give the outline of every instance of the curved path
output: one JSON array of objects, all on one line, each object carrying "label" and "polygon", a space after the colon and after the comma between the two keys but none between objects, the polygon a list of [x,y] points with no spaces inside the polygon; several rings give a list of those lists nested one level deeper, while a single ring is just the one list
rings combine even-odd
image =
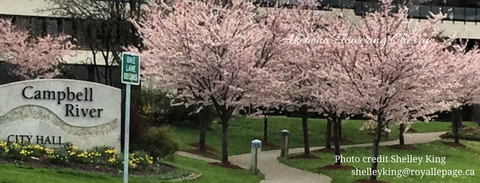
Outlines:
[{"label": "curved path", "polygon": [[[297,182],[306,183],[330,183],[331,181],[330,177],[324,175],[301,170],[287,166],[279,162],[277,158],[280,154],[280,150],[272,150],[268,151],[265,151],[260,154],[259,161],[259,170],[265,175],[265,179],[259,183],[293,183]],[[444,132],[432,132],[428,133],[411,133],[405,135],[405,144],[410,144],[426,143],[441,139],[439,135],[446,133]],[[250,160],[251,158],[250,153],[230,156],[229,159],[232,163],[238,165],[243,168],[248,169],[250,168]],[[220,162],[217,160],[207,158],[184,152],[178,152],[179,155],[185,156],[210,162]],[[372,145],[372,143],[368,143],[366,144],[344,145],[340,148],[359,147],[367,147]],[[398,140],[382,142],[379,145],[390,145],[399,144]],[[303,152],[303,147],[301,148],[293,148],[289,149],[289,153],[299,153]],[[316,150],[324,147],[312,147],[311,150]]]}]

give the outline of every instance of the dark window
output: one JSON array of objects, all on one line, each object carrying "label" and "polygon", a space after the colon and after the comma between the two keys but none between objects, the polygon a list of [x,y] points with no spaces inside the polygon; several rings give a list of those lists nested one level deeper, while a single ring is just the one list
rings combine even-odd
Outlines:
[{"label": "dark window", "polygon": [[55,20],[51,20],[51,18],[48,22],[48,29],[47,34],[54,38],[58,36],[58,33],[59,21]]}]

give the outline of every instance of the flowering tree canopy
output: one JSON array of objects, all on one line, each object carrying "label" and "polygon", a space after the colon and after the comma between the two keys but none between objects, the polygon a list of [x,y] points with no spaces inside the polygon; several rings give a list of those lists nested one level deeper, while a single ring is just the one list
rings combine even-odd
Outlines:
[{"label": "flowering tree canopy", "polygon": [[448,98],[446,100],[451,101],[452,108],[457,108],[461,107],[465,105],[469,105],[476,101],[477,98],[480,94],[480,52],[475,46],[472,50],[468,51],[466,44],[460,45],[453,45],[450,50],[446,50],[448,57],[445,64],[448,65],[447,69],[448,69],[445,73],[445,78],[448,84],[448,89],[444,90],[445,92],[444,96]]},{"label": "flowering tree canopy", "polygon": [[477,101],[480,94],[479,91],[480,75],[480,58],[479,51],[476,46],[471,50],[467,50],[467,44],[455,44],[449,49],[444,50],[448,56],[445,65],[448,66],[444,72],[444,80],[449,84],[445,86],[443,98],[451,105],[452,115],[452,131],[456,143],[459,143],[459,134],[463,129],[461,113],[462,107],[465,106],[470,105]]},{"label": "flowering tree canopy", "polygon": [[264,38],[268,38],[270,33],[264,29],[255,20],[254,6],[250,2],[234,1],[232,7],[223,7],[210,1],[205,2],[190,0],[184,2],[184,6],[179,6],[170,7],[175,10],[168,13],[161,11],[159,6],[151,2],[146,9],[146,19],[137,24],[147,49],[141,53],[144,68],[143,75],[168,88],[182,89],[182,96],[187,98],[192,103],[208,104],[213,103],[230,108],[246,103],[251,94],[261,86],[267,85],[267,79],[262,79],[270,75],[263,67],[260,52]]},{"label": "flowering tree canopy", "polygon": [[302,121],[302,126],[304,138],[304,151],[305,155],[310,155],[308,128],[308,114],[309,110],[314,110],[318,108],[317,101],[313,94],[319,90],[318,86],[323,82],[323,74],[319,73],[324,71],[325,65],[325,55],[324,49],[325,45],[315,40],[311,42],[313,38],[321,38],[326,37],[327,32],[325,30],[326,23],[321,15],[316,14],[314,10],[308,8],[309,3],[302,2],[300,6],[292,9],[287,13],[290,20],[291,32],[283,38],[280,44],[291,47],[286,53],[278,66],[280,75],[279,78],[283,84],[281,96],[276,99],[287,107],[296,109],[301,113]]},{"label": "flowering tree canopy", "polygon": [[[220,5],[214,1],[184,0],[181,5],[164,8],[153,2],[144,8],[145,12],[144,19],[134,24],[143,38],[146,49],[141,52],[143,72],[144,76],[164,87],[172,89],[179,89],[182,97],[187,100],[186,104],[213,105],[220,115],[223,129],[222,156],[222,162],[227,163],[228,159],[226,147],[226,141],[228,121],[234,109],[239,106],[248,104],[254,101],[263,104],[269,103],[266,101],[259,101],[260,97],[264,100],[273,98],[267,93],[278,90],[270,90],[268,86],[274,87],[278,86],[277,81],[269,65],[275,65],[276,55],[282,52],[276,43],[280,41],[276,34],[282,34],[282,29],[286,27],[281,25],[282,21],[275,17],[280,16],[278,12],[256,13],[256,8],[251,2],[240,0],[235,0],[226,6]],[[131,52],[137,52],[134,48]]]},{"label": "flowering tree canopy", "polygon": [[358,94],[356,98],[350,98],[357,110],[376,116],[381,115],[383,121],[403,119],[406,114],[413,110],[418,110],[416,116],[421,117],[442,110],[448,109],[443,103],[436,100],[442,93],[444,79],[445,71],[447,67],[444,63],[447,57],[443,52],[446,44],[432,39],[438,35],[435,26],[443,16],[436,15],[425,25],[410,28],[406,10],[402,10],[397,14],[389,14],[388,5],[384,5],[387,9],[367,16],[362,24],[357,29],[357,33],[352,37],[347,37],[344,42],[355,42],[351,46],[361,51],[360,56],[355,59],[345,60],[340,63],[347,73],[352,87]]},{"label": "flowering tree canopy", "polygon": [[[283,59],[281,72],[284,83],[282,98],[285,104],[299,108],[306,107],[312,109],[318,108],[315,98],[313,97],[313,93],[319,90],[318,86],[323,83],[324,72],[326,60],[325,49],[326,45],[316,41],[314,38],[322,38],[327,37],[328,32],[325,31],[327,24],[321,15],[316,14],[314,10],[304,8],[308,3],[297,8],[293,8],[288,14],[292,21],[290,25],[292,28],[291,33],[287,37],[283,38],[281,44],[290,46],[291,47]],[[306,42],[314,40],[314,42],[306,43]]]},{"label": "flowering tree canopy", "polygon": [[[443,15],[434,15],[426,24],[413,27],[409,24],[408,15],[408,10],[400,8],[399,13],[391,13],[390,8],[391,0],[384,0],[383,9],[375,13],[369,14],[362,19],[362,23],[358,25],[353,35],[346,35],[339,37],[338,42],[350,45],[348,49],[357,50],[361,53],[356,58],[343,60],[338,62],[347,74],[347,81],[356,93],[353,97],[349,98],[351,104],[356,110],[373,117],[377,125],[373,149],[373,157],[378,157],[378,147],[383,127],[390,122],[400,122],[407,116],[413,119],[444,110],[448,110],[448,105],[441,100],[444,81],[444,72],[448,66],[444,64],[447,57],[443,51],[448,44],[433,39],[437,36],[436,25],[441,19]],[[372,170],[376,170],[378,163],[372,163]],[[376,176],[372,175],[371,179],[375,180]]]},{"label": "flowering tree canopy", "polygon": [[349,22],[341,14],[330,18],[328,27],[326,31],[330,34],[330,42],[325,46],[324,51],[326,56],[324,61],[326,66],[322,72],[316,75],[323,75],[323,81],[325,81],[316,87],[320,89],[314,95],[321,99],[317,101],[325,113],[332,117],[344,118],[351,114],[359,113],[359,106],[351,102],[350,98],[357,98],[358,93],[355,90],[351,85],[351,81],[348,73],[343,66],[343,63],[355,60],[361,56],[361,49],[356,45],[344,44],[337,41],[338,36],[347,35],[351,37],[356,37],[354,27],[348,26]]},{"label": "flowering tree canopy", "polygon": [[62,57],[68,55],[73,56],[75,53],[70,50],[74,47],[69,40],[69,37],[64,35],[53,38],[49,36],[32,39],[29,38],[28,31],[24,30],[17,30],[10,20],[4,19],[0,19],[0,58],[3,58],[6,62],[14,65],[15,67],[14,73],[27,78],[35,78],[40,77],[51,78],[58,75],[59,71],[57,65],[62,62]]}]

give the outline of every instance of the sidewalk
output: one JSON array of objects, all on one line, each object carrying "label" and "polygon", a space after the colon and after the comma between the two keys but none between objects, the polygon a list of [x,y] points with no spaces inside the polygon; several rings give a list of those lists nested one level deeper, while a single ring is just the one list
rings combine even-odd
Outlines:
[{"label": "sidewalk", "polygon": [[[277,158],[280,154],[280,150],[271,150],[262,152],[259,159],[259,170],[265,175],[265,179],[259,183],[331,183],[331,178],[324,175],[300,170],[295,168],[289,167],[277,161]],[[426,143],[441,139],[439,135],[446,133],[444,132],[433,132],[429,133],[411,133],[405,135],[405,144],[410,144]],[[242,154],[228,157],[232,164],[236,164],[243,168],[248,169],[250,168],[250,161],[251,157],[250,153]],[[202,160],[209,162],[218,162],[220,161],[184,152],[178,152],[179,155]],[[345,145],[340,148],[359,147],[367,147],[372,145],[372,143],[368,143],[366,144]],[[381,142],[380,145],[390,145],[399,144],[398,139],[393,141]],[[289,149],[289,153],[299,153],[303,152],[303,147],[299,148],[295,148]],[[324,147],[312,147],[311,150],[316,150]]]}]

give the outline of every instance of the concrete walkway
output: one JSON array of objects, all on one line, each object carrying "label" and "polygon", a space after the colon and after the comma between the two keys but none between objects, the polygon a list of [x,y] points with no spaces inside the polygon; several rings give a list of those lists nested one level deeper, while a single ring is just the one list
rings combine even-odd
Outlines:
[{"label": "concrete walkway", "polygon": [[[297,169],[285,165],[279,162],[277,158],[280,154],[280,150],[271,150],[262,152],[259,161],[259,170],[265,175],[265,179],[259,183],[331,183],[331,178],[327,176]],[[428,143],[440,139],[439,135],[446,133],[444,132],[433,132],[429,133],[414,133],[406,134],[405,139],[406,144]],[[250,153],[231,156],[228,158],[232,163],[238,165],[243,168],[248,169],[250,168],[250,160],[251,158]],[[176,154],[210,162],[219,162],[218,160],[207,158],[184,152],[179,152]],[[368,143],[366,144],[345,145],[340,148],[359,147],[367,147],[372,145],[372,143]],[[390,145],[399,144],[398,139],[393,141],[381,142],[380,145]],[[289,149],[289,153],[299,153],[303,152],[303,147],[301,148],[295,148]],[[312,147],[311,151],[323,148],[324,147]]]}]

